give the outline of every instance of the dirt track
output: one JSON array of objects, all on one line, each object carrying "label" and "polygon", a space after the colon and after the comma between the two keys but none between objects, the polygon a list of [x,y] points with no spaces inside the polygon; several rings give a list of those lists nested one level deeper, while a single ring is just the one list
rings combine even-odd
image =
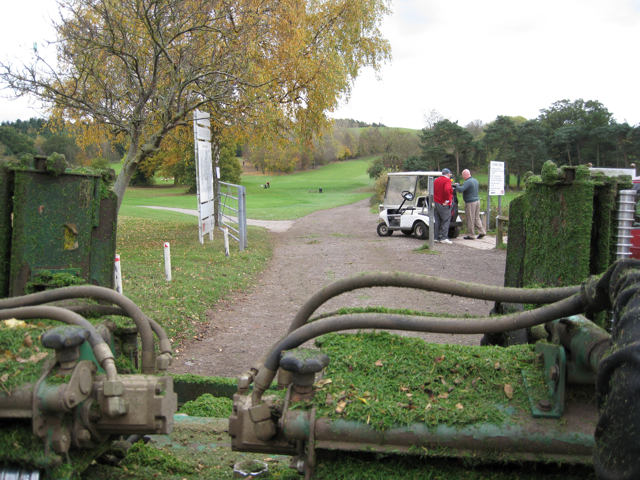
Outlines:
[{"label": "dirt track", "polygon": [[[277,340],[285,333],[296,312],[313,293],[334,281],[362,272],[385,271],[402,271],[498,286],[503,286],[506,252],[498,249],[484,250],[470,248],[467,241],[457,241],[452,245],[436,244],[437,255],[414,252],[424,241],[398,234],[388,237],[379,237],[376,232],[377,216],[369,212],[368,201],[364,200],[355,204],[317,212],[295,221],[284,233],[273,233],[275,244],[274,255],[268,268],[259,276],[253,291],[236,295],[230,303],[220,303],[207,312],[209,321],[202,330],[204,337],[201,341],[192,341],[179,354],[170,370],[176,373],[192,373],[201,375],[234,377],[249,367]],[[405,308],[434,312],[487,315],[492,306],[489,302],[453,297],[442,294],[395,288],[373,288],[344,294],[322,306],[316,313],[334,310],[341,307],[379,305],[391,308]],[[424,338],[437,343],[478,344],[480,335],[455,336],[451,335],[421,334]]]}]

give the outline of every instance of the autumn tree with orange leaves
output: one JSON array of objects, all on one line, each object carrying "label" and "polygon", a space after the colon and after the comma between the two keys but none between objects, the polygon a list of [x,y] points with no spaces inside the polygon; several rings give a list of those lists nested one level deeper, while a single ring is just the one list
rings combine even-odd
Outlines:
[{"label": "autumn tree with orange leaves", "polygon": [[308,138],[328,124],[325,113],[336,107],[340,97],[348,97],[352,83],[363,67],[370,66],[377,70],[390,56],[390,47],[379,31],[380,20],[390,12],[388,0],[57,0],[61,18],[56,23],[57,65],[50,65],[36,50],[32,61],[16,64],[0,63],[0,81],[18,96],[34,96],[50,108],[50,113],[77,126],[87,127],[92,131],[127,143],[123,168],[113,186],[120,206],[127,184],[142,161],[156,153],[166,136],[178,127],[188,125],[196,108],[208,111],[212,117],[212,128],[215,134],[244,135],[276,141],[291,133]]}]

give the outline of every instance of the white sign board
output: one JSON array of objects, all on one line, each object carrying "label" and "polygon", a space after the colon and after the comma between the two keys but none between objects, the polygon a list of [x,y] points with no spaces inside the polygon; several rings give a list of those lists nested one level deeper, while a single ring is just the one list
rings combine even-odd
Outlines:
[{"label": "white sign board", "polygon": [[194,139],[196,166],[197,200],[198,204],[199,228],[199,238],[202,245],[205,233],[209,233],[210,240],[213,240],[214,218],[214,199],[213,176],[210,125],[209,114],[196,110],[194,113]]},{"label": "white sign board", "polygon": [[504,187],[505,181],[504,162],[490,161],[489,190],[489,196],[500,196],[505,195],[505,191]]},{"label": "white sign board", "polygon": [[201,204],[208,202],[213,199],[212,164],[211,143],[204,141],[197,141],[198,159],[198,189],[200,197],[199,200]]}]

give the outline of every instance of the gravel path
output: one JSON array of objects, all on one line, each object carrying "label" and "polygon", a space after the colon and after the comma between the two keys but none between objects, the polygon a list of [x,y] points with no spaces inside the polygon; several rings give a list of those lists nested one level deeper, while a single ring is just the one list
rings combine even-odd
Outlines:
[{"label": "gravel path", "polygon": [[[415,251],[424,241],[397,233],[390,237],[379,237],[376,232],[377,215],[369,212],[368,199],[355,204],[317,212],[295,221],[285,230],[279,233],[272,232],[275,243],[274,255],[268,268],[258,276],[254,289],[214,305],[207,313],[209,321],[203,326],[201,340],[189,343],[178,354],[170,370],[176,373],[192,373],[201,375],[234,377],[248,368],[275,342],[285,333],[296,312],[311,295],[331,282],[363,272],[384,271],[402,271],[498,286],[503,286],[506,252],[492,248],[494,237],[473,242],[457,239],[453,245],[435,244],[436,254],[426,254]],[[444,313],[487,315],[493,305],[488,302],[408,289],[376,287],[347,293],[333,299],[319,309],[317,313],[334,310],[343,306],[361,307],[373,305]],[[479,344],[480,335],[415,334],[435,343]]]}]

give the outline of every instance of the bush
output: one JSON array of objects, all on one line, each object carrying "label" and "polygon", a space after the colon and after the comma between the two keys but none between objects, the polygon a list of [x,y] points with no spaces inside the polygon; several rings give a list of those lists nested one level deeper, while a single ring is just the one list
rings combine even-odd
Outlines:
[{"label": "bush", "polygon": [[386,190],[387,182],[387,172],[390,170],[383,170],[376,180],[374,184],[374,193],[370,200],[370,205],[375,206],[383,202]]},{"label": "bush", "polygon": [[106,159],[100,156],[91,160],[90,166],[95,169],[103,170],[109,168],[109,161]]},{"label": "bush", "polygon": [[141,169],[137,169],[132,177],[129,182],[129,186],[151,186],[156,184],[155,178],[153,176],[147,177]]}]

